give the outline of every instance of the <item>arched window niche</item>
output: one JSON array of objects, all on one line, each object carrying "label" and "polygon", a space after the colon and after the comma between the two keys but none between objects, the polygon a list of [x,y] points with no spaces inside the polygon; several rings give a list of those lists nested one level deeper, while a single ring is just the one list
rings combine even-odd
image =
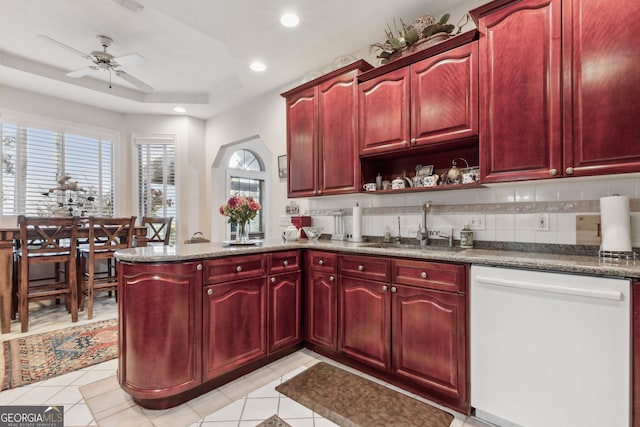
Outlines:
[{"label": "arched window niche", "polygon": [[256,218],[250,224],[250,238],[268,239],[271,220],[269,213],[271,208],[269,204],[271,191],[270,179],[272,167],[272,153],[258,135],[221,146],[212,166],[212,199],[214,203],[212,210],[214,217],[212,224],[212,241],[231,240],[235,238],[235,229],[232,229],[232,225],[226,223],[226,218],[219,213],[219,207],[226,202],[229,197],[235,194],[254,197],[262,203],[262,208]]}]

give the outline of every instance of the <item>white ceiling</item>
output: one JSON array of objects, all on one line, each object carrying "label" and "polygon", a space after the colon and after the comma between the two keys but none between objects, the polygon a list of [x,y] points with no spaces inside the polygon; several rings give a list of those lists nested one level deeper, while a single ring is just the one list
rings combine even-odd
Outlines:
[{"label": "white ceiling", "polygon": [[[133,12],[109,0],[0,0],[0,84],[125,113],[173,114],[172,107],[182,105],[190,116],[206,119],[264,93],[297,85],[308,72],[327,69],[337,57],[358,52],[368,53],[367,46],[384,39],[384,28],[400,17],[407,23],[425,14],[439,16],[466,0],[395,0],[391,1],[347,0],[138,0],[145,6],[141,12]],[[64,74],[92,64],[86,59],[38,37],[41,33],[84,53],[102,49],[96,35],[106,35],[115,40],[108,51],[115,56],[137,53],[146,59],[145,63],[122,68],[128,73],[152,86],[155,90],[144,92],[116,76],[112,76],[112,88],[108,88],[108,72],[98,71],[87,77],[73,79]],[[280,26],[279,17],[284,11],[295,11],[300,17],[300,26],[292,29]],[[263,73],[252,72],[248,66],[254,60],[262,60],[268,67]],[[452,16],[453,24],[460,17]]]}]

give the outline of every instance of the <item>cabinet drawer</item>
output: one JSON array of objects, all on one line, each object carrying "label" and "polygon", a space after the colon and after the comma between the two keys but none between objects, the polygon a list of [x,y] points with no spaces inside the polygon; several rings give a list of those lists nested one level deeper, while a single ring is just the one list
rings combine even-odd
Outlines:
[{"label": "cabinet drawer", "polygon": [[455,292],[464,292],[466,289],[466,271],[463,265],[433,262],[395,259],[392,262],[393,283],[417,286],[439,290]]},{"label": "cabinet drawer", "polygon": [[296,250],[296,251],[275,252],[269,255],[270,259],[269,268],[269,274],[274,274],[292,271],[296,271],[300,269],[301,265],[300,258],[300,251]]},{"label": "cabinet drawer", "polygon": [[363,278],[379,281],[390,282],[390,260],[387,258],[348,255],[348,256],[339,256],[339,272],[341,275],[365,279]]},{"label": "cabinet drawer", "polygon": [[322,271],[330,273],[336,273],[337,265],[337,255],[333,253],[318,251],[307,251],[307,267],[312,270],[317,271]]},{"label": "cabinet drawer", "polygon": [[267,267],[267,256],[262,253],[257,255],[243,255],[205,261],[205,283],[209,284],[214,283],[219,283],[249,278],[262,276],[266,275]]}]

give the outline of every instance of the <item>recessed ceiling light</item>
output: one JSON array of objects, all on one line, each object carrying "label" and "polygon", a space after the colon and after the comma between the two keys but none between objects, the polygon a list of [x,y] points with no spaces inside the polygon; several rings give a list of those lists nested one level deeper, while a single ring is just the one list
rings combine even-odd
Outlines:
[{"label": "recessed ceiling light", "polygon": [[257,61],[250,63],[250,69],[256,72],[261,72],[266,70],[266,66],[264,63]]},{"label": "recessed ceiling light", "polygon": [[177,113],[185,113],[186,111],[187,110],[183,107],[181,106],[177,106],[173,108],[173,111]]},{"label": "recessed ceiling light", "polygon": [[283,26],[288,27],[296,27],[299,23],[299,18],[296,14],[292,13],[286,13],[281,16],[280,21]]}]

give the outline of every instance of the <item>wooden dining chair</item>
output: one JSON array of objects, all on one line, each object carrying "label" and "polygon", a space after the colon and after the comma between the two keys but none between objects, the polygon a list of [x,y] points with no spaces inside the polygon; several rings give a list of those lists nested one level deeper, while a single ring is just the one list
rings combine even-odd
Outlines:
[{"label": "wooden dining chair", "polygon": [[[72,322],[78,322],[78,310],[76,264],[76,254],[78,223],[78,217],[39,217],[19,216],[18,223],[20,230],[20,247],[16,254],[19,270],[17,291],[18,313],[21,323],[21,332],[28,332],[29,303],[32,301],[65,298],[65,303],[72,318]],[[30,281],[30,267],[39,264],[64,264],[67,273],[57,279]]]},{"label": "wooden dining chair", "polygon": [[144,216],[142,219],[142,225],[146,226],[148,231],[147,236],[147,244],[154,245],[152,244],[168,245],[170,240],[171,228],[173,217],[158,217]]},{"label": "wooden dining chair", "polygon": [[[79,285],[79,308],[83,311],[85,304],[85,295],[87,299],[87,311],[88,319],[92,319],[93,315],[94,296],[96,292],[105,291],[117,291],[117,274],[114,253],[119,250],[133,247],[133,239],[136,216],[119,218],[97,217],[91,216],[89,220],[89,245],[81,247],[78,251],[79,257],[78,281]],[[107,265],[106,271],[99,272],[97,268],[98,261]]]}]

